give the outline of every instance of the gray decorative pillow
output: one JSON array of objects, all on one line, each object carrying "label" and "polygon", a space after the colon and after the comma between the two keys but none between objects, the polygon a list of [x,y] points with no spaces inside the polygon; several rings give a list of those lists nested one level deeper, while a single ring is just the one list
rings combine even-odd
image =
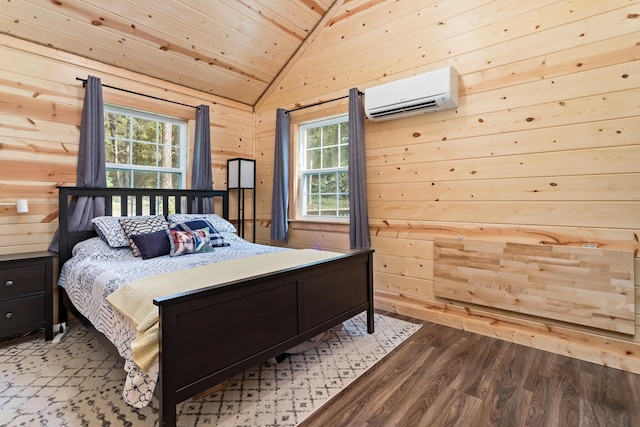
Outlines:
[{"label": "gray decorative pillow", "polygon": [[122,228],[119,221],[121,217],[101,216],[92,219],[95,229],[100,238],[104,241],[111,247],[116,248],[129,246],[129,241]]},{"label": "gray decorative pillow", "polygon": [[140,251],[135,242],[131,237],[133,235],[146,234],[164,230],[168,230],[168,224],[163,215],[147,218],[125,217],[120,219],[120,224],[124,232],[127,237],[134,256],[138,257],[141,255]]}]

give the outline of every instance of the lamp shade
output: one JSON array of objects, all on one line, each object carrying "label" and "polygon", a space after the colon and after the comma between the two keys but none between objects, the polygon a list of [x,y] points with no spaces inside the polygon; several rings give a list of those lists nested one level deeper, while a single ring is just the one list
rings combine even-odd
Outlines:
[{"label": "lamp shade", "polygon": [[27,199],[18,199],[16,202],[17,213],[27,213],[29,212],[28,201]]},{"label": "lamp shade", "polygon": [[255,160],[251,159],[236,158],[227,160],[227,189],[251,189],[255,188]]}]

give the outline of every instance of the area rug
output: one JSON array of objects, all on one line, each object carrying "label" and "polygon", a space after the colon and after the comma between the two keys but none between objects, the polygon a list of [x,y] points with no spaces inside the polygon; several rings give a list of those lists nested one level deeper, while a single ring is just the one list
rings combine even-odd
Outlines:
[{"label": "area rug", "polygon": [[[375,334],[366,333],[366,317],[364,313],[344,322],[344,328],[319,346],[304,353],[291,355],[279,363],[266,363],[255,367],[231,379],[225,389],[197,400],[191,399],[177,406],[178,426],[261,427],[275,427],[296,426],[419,329],[420,325],[377,314],[375,316]],[[125,404],[121,396],[125,375],[122,362],[111,354],[78,322],[72,322],[60,343],[45,342],[41,332],[0,344],[0,426],[54,425],[59,426],[158,426],[158,408],[156,399],[147,408],[137,409]]]}]

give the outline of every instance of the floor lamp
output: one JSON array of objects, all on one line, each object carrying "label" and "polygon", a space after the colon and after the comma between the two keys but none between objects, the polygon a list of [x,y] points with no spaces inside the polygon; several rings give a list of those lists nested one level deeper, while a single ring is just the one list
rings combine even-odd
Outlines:
[{"label": "floor lamp", "polygon": [[227,160],[227,190],[238,190],[238,235],[244,239],[245,233],[245,190],[249,189],[253,190],[253,230],[252,237],[254,243],[256,240],[256,222],[255,218],[256,206],[256,196],[255,192],[256,182],[255,169],[256,161],[252,159],[236,158]]}]

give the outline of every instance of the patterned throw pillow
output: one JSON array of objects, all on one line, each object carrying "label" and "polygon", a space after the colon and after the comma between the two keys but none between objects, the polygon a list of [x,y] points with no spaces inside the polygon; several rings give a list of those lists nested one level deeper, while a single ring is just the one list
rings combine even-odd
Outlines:
[{"label": "patterned throw pillow", "polygon": [[183,231],[190,231],[207,228],[210,244],[213,247],[220,247],[229,246],[229,243],[225,241],[224,237],[221,235],[209,221],[202,219],[195,219],[188,221],[171,223],[168,228]]},{"label": "patterned throw pillow", "polygon": [[227,232],[234,233],[237,231],[233,224],[221,217],[215,214],[173,214],[168,216],[168,221],[172,223],[184,222],[199,219],[208,221],[213,227],[213,228],[219,232]]},{"label": "patterned throw pillow", "polygon": [[129,240],[129,244],[133,252],[134,256],[140,256],[141,254],[139,249],[131,237],[132,235],[139,234],[146,234],[163,230],[167,230],[168,224],[163,215],[147,218],[126,217],[120,219],[120,224],[124,232]]},{"label": "patterned throw pillow", "polygon": [[137,234],[131,235],[131,238],[134,242],[139,250],[141,255],[144,260],[170,254],[171,248],[169,238],[165,229],[156,232],[144,234]]},{"label": "patterned throw pillow", "polygon": [[171,249],[169,255],[174,256],[203,252],[210,252],[214,250],[209,240],[209,229],[205,228],[193,230],[182,230],[171,228],[169,230],[170,239],[169,240]]},{"label": "patterned throw pillow", "polygon": [[95,229],[100,238],[112,247],[116,248],[129,246],[129,241],[122,228],[119,221],[121,217],[101,216],[92,219]]}]

